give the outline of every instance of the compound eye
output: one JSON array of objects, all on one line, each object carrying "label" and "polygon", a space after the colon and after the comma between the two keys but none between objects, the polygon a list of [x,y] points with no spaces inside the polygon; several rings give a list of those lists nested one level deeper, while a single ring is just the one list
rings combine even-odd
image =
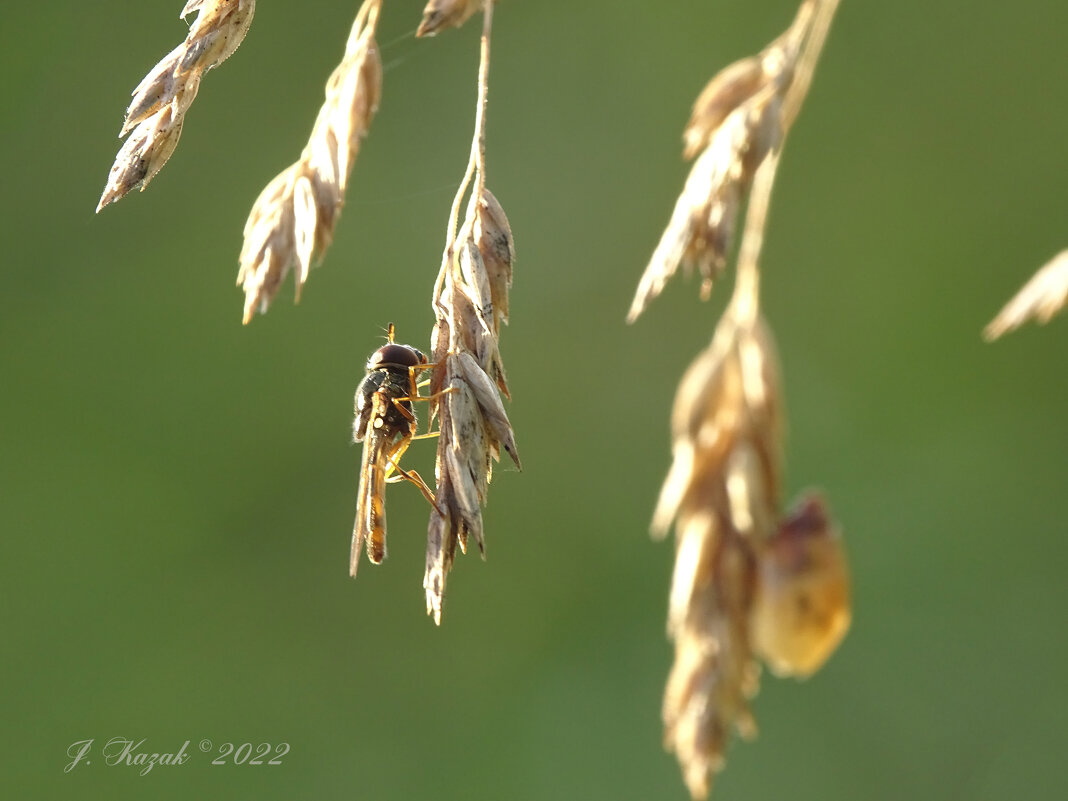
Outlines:
[{"label": "compound eye", "polygon": [[416,349],[406,345],[392,343],[382,347],[375,352],[368,361],[367,369],[371,370],[390,365],[405,367],[413,367],[426,362],[426,357]]}]

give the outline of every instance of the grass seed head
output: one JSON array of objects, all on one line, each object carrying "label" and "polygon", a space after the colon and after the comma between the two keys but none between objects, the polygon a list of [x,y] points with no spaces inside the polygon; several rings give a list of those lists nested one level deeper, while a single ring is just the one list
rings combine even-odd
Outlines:
[{"label": "grass seed head", "polygon": [[245,291],[243,322],[248,323],[257,310],[265,313],[287,274],[295,268],[297,301],[314,261],[320,259],[332,240],[334,229],[344,203],[348,179],[363,137],[367,134],[380,97],[382,64],[374,37],[380,0],[366,0],[359,12],[350,34],[343,59],[327,81],[324,101],[313,126],[311,135],[300,159],[273,179],[256,199],[245,226],[238,281]]},{"label": "grass seed head", "polygon": [[[720,321],[711,345],[697,357],[680,382],[672,415],[673,463],[662,489],[653,521],[654,534],[662,537],[674,522],[677,549],[668,614],[668,632],[675,645],[675,661],[664,695],[665,746],[676,754],[693,798],[703,798],[723,760],[731,730],[751,737],[756,727],[747,700],[757,692],[760,656],[778,672],[805,674],[817,668],[837,646],[848,624],[848,593],[840,593],[844,565],[839,542],[831,535],[824,507],[807,504],[780,525],[783,403],[777,356],[771,330],[761,318],[746,320],[729,310]],[[807,612],[797,604],[811,601]]]},{"label": "grass seed head", "polygon": [[686,784],[695,800],[708,795],[714,773],[722,768],[728,740],[733,729],[750,738],[756,730],[747,699],[756,693],[759,671],[752,659],[746,624],[746,612],[751,594],[753,563],[749,550],[724,537],[719,517],[699,512],[683,518],[677,526],[678,552],[672,590],[672,603],[677,617],[672,621],[675,657],[665,690],[662,712],[665,747],[677,754]]},{"label": "grass seed head", "polygon": [[740,327],[730,315],[720,322],[712,342],[694,361],[683,376],[676,394],[672,416],[673,464],[654,513],[652,529],[655,535],[663,536],[678,515],[694,508],[710,508],[720,501],[714,489],[724,482],[729,456],[741,446],[751,449],[762,466],[765,486],[761,493],[771,505],[777,503],[781,485],[782,455],[782,403],[778,360],[771,331],[761,319],[751,326]]},{"label": "grass seed head", "polygon": [[756,728],[747,700],[758,691],[759,657],[779,675],[809,675],[831,655],[848,629],[850,610],[848,574],[842,545],[821,498],[808,498],[783,520],[781,509],[783,401],[778,364],[771,330],[761,318],[746,321],[729,309],[721,320],[711,345],[697,357],[680,382],[672,415],[673,463],[661,492],[653,522],[654,535],[662,536],[675,523],[676,555],[668,613],[668,632],[675,645],[675,661],[665,691],[663,710],[666,747],[675,753],[694,799],[707,796],[714,773],[721,768],[731,731],[752,737]]},{"label": "grass seed head", "polygon": [[507,309],[514,251],[506,217],[487,189],[480,196],[474,192],[465,218],[447,252],[434,302],[436,321],[432,336],[433,369],[430,388],[437,397],[432,403],[432,415],[438,415],[440,432],[435,470],[437,481],[434,510],[429,523],[425,586],[428,612],[440,624],[446,579],[457,545],[465,552],[468,534],[473,535],[483,556],[485,547],[481,508],[486,504],[493,463],[499,460],[502,448],[520,468],[514,433],[500,396],[508,393],[499,348],[501,308]]},{"label": "grass seed head", "polygon": [[144,189],[174,151],[181,133],[185,114],[196,95],[203,74],[221,63],[237,49],[250,27],[255,9],[255,0],[189,0],[180,15],[182,19],[194,12],[198,14],[184,42],[162,59],[136,87],[119,136],[131,134],[117,155],[96,211],[128,194],[134,188]]},{"label": "grass seed head", "polygon": [[702,278],[702,295],[706,296],[725,269],[732,246],[739,212],[757,169],[766,156],[781,144],[781,99],[773,87],[768,87],[730,111],[712,133],[692,168],[666,228],[642,277],[627,319],[633,321],[661,291],[680,266],[696,267]]},{"label": "grass seed head", "polygon": [[781,523],[783,403],[773,336],[759,314],[760,254],[781,145],[804,97],[838,0],[802,0],[792,26],[757,56],[737,62],[716,76],[699,96],[684,135],[686,157],[697,156],[666,229],[639,284],[628,318],[632,322],[681,266],[700,271],[704,297],[725,268],[744,205],[746,214],[733,297],[708,349],[698,356],[680,382],[672,415],[672,463],[651,522],[654,536],[662,536],[675,525],[676,557],[669,603],[668,633],[675,646],[675,660],[665,691],[663,713],[666,747],[675,753],[693,798],[706,797],[715,772],[721,768],[731,731],[752,737],[756,728],[747,700],[757,692],[761,657],[777,672],[803,676],[817,668],[835,648],[848,627],[849,601],[844,556],[823,507],[808,503]]},{"label": "grass seed head", "polygon": [[715,75],[698,96],[683,134],[685,158],[696,158],[665,230],[641,278],[627,318],[632,323],[661,291],[680,266],[698,271],[702,279],[700,294],[706,299],[725,268],[733,246],[741,210],[759,166],[769,154],[781,148],[788,125],[785,108],[799,62],[802,43],[810,31],[813,3],[804,1],[792,25],[757,55],[738,60]]}]

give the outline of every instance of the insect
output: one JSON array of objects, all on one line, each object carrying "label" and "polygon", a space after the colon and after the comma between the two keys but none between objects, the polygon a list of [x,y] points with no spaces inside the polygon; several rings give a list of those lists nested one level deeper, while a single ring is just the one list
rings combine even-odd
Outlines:
[{"label": "insect", "polygon": [[366,364],[367,373],[355,392],[354,441],[363,443],[363,450],[350,562],[350,575],[356,576],[361,550],[365,541],[368,558],[375,564],[381,563],[386,555],[386,530],[384,493],[385,483],[405,479],[415,484],[433,506],[433,495],[418,473],[400,468],[399,461],[415,436],[416,418],[412,404],[413,400],[430,400],[418,395],[417,375],[433,367],[422,352],[412,346],[394,343],[394,327],[391,322],[388,329],[388,343],[374,352]]}]

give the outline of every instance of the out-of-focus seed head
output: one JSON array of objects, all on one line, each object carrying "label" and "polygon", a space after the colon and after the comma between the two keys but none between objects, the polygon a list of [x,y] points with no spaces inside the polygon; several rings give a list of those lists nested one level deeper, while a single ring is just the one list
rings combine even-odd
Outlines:
[{"label": "out-of-focus seed head", "polygon": [[665,690],[663,708],[665,746],[677,755],[688,788],[695,799],[706,797],[714,773],[722,768],[728,740],[733,729],[748,738],[757,731],[747,700],[757,692],[759,672],[750,652],[745,618],[752,593],[753,558],[746,542],[728,531],[716,511],[707,510],[680,519],[676,527],[678,546],[672,589],[669,631],[675,642],[675,659]]},{"label": "out-of-focus seed head", "polygon": [[424,10],[422,20],[416,32],[416,37],[432,36],[444,29],[451,27],[459,27],[471,17],[481,6],[482,0],[430,0]]},{"label": "out-of-focus seed head", "polygon": [[683,135],[685,158],[697,157],[675,206],[669,222],[643,274],[627,318],[632,323],[680,268],[696,269],[702,278],[700,296],[707,300],[713,286],[725,270],[743,206],[761,162],[781,147],[784,137],[784,103],[794,80],[802,40],[807,35],[812,17],[812,2],[803,3],[792,26],[759,54],[736,61],[712,78],[697,98]]},{"label": "out-of-focus seed head", "polygon": [[[812,64],[798,59],[807,36],[817,53],[827,25],[814,34],[817,2],[804,0],[790,29],[758,55],[735,63],[714,78],[699,97],[684,135],[687,157],[697,156],[666,228],[641,279],[627,321],[633,321],[681,266],[699,271],[704,298],[725,269],[744,206],[749,206],[734,298],[719,323],[712,344],[694,361],[679,385],[672,416],[672,464],[660,494],[652,523],[653,536],[663,536],[674,523],[677,546],[667,630],[675,645],[675,660],[664,696],[665,744],[677,757],[693,798],[706,797],[715,771],[721,768],[731,730],[750,737],[756,729],[747,701],[757,690],[760,655],[778,672],[806,673],[817,668],[848,627],[848,583],[837,537],[815,535],[830,526],[807,506],[780,525],[782,473],[782,391],[773,338],[759,314],[759,253],[779,148],[804,92],[787,94],[798,73],[798,85],[807,87]],[[799,552],[809,557],[811,566],[800,567],[788,557]],[[819,17],[825,23],[834,9],[833,3]],[[747,203],[754,182],[760,190]]]},{"label": "out-of-focus seed head", "polygon": [[781,100],[770,85],[731,111],[709,136],[708,143],[695,162],[677,201],[670,220],[642,276],[627,321],[635,320],[681,266],[696,267],[702,278],[702,295],[707,297],[714,283],[726,268],[742,203],[750,187],[757,168],[767,155],[781,144]]},{"label": "out-of-focus seed head", "polygon": [[750,619],[751,637],[755,651],[777,675],[806,677],[816,671],[836,649],[848,630],[851,618],[850,579],[841,538],[830,519],[825,503],[820,495],[811,495],[803,499],[782,523],[777,533],[762,543],[759,551],[756,593]]},{"label": "out-of-focus seed head", "polygon": [[737,147],[740,164],[741,184],[748,188],[757,169],[766,157],[781,144],[783,138],[782,123],[782,105],[780,95],[770,91],[766,96],[765,102],[761,102],[759,97],[745,106],[746,111],[744,123],[745,133],[744,142]]},{"label": "out-of-focus seed head", "polygon": [[732,315],[721,319],[711,345],[698,355],[681,380],[672,412],[673,464],[662,490],[652,522],[653,535],[664,536],[675,517],[722,502],[711,489],[725,485],[729,455],[740,446],[751,450],[751,464],[745,468],[763,483],[759,494],[773,509],[778,502],[781,483],[782,445],[782,412],[781,383],[777,355],[771,330],[761,318],[752,325],[739,327]]},{"label": "out-of-focus seed head", "polygon": [[661,492],[653,522],[654,535],[663,535],[674,521],[677,546],[667,627],[675,646],[675,663],[666,689],[663,711],[667,747],[676,753],[693,798],[706,796],[713,773],[719,769],[732,728],[747,736],[756,730],[747,701],[757,690],[758,656],[778,675],[809,675],[825,661],[849,628],[849,583],[844,551],[821,498],[813,495],[780,523],[783,409],[781,381],[773,335],[762,318],[745,320],[732,308],[721,318],[711,345],[698,355],[681,380],[672,414],[673,463]]},{"label": "out-of-focus seed head", "polygon": [[711,345],[696,358],[680,382],[672,415],[673,463],[659,499],[653,522],[654,534],[663,535],[674,520],[677,545],[667,629],[675,644],[675,662],[664,696],[665,745],[676,754],[694,799],[706,796],[713,773],[721,767],[731,730],[750,736],[756,728],[746,700],[756,692],[758,672],[749,641],[749,615],[752,604],[758,542],[772,533],[776,519],[781,466],[780,386],[776,355],[770,331],[761,319],[742,324],[732,313],[722,317]]},{"label": "out-of-focus seed head", "polygon": [[683,133],[685,159],[691,159],[707,146],[716,131],[730,113],[766,85],[769,77],[764,71],[761,59],[755,55],[737,61],[723,69],[712,78],[699,95],[694,104],[690,119]]},{"label": "out-of-focus seed head", "polygon": [[1032,319],[1044,324],[1068,304],[1068,249],[1056,256],[1039,270],[1009,302],[984,330],[984,339],[992,341]]}]

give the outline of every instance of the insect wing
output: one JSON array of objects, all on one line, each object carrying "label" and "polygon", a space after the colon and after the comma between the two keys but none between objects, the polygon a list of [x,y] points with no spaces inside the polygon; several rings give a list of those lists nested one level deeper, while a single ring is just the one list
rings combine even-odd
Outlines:
[{"label": "insect wing", "polygon": [[376,392],[371,397],[370,423],[365,433],[357,505],[357,512],[354,525],[350,563],[350,575],[355,576],[364,542],[366,541],[368,557],[375,564],[381,563],[386,556],[386,526],[384,500],[385,482],[388,473],[389,459],[394,449],[395,432],[384,426],[376,427],[374,423],[383,419],[389,400],[382,392]]},{"label": "insect wing", "polygon": [[372,419],[373,399],[379,392],[385,375],[378,370],[367,374],[357,388],[354,401],[354,408],[355,414],[353,432],[354,442],[362,442],[366,436],[369,424]]}]

